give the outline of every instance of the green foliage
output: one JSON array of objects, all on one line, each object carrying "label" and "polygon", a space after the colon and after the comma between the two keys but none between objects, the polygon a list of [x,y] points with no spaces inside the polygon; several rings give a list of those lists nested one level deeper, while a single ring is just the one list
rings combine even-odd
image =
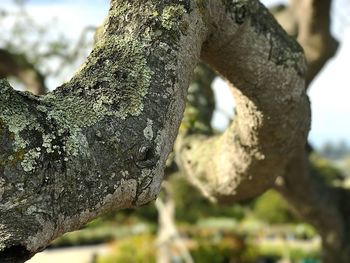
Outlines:
[{"label": "green foliage", "polygon": [[317,248],[307,249],[300,247],[288,247],[288,245],[281,243],[279,244],[272,244],[274,245],[266,244],[260,245],[255,247],[255,251],[256,250],[259,257],[263,257],[284,258],[288,258],[293,262],[299,262],[303,260],[309,259],[316,260],[320,258],[319,249]]},{"label": "green foliage", "polygon": [[240,254],[244,251],[244,245],[242,240],[232,234],[220,236],[217,232],[215,235],[197,237],[196,241],[197,245],[195,249],[190,252],[195,262],[208,263],[215,263],[236,262],[236,260],[240,258]]},{"label": "green foliage", "polygon": [[192,252],[192,256],[195,262],[210,263],[221,263],[228,262],[230,261],[231,253],[231,249],[229,245],[224,243],[222,244],[217,244],[213,245],[209,243],[204,243],[204,242],[199,244],[198,248]]},{"label": "green foliage", "polygon": [[[102,219],[92,221],[85,229],[68,233],[67,233],[54,241],[51,246],[55,247],[70,246],[75,246],[84,245],[97,244],[119,240],[133,236],[138,235],[147,235],[156,233],[155,227],[144,223],[132,223],[132,225],[127,224],[117,226],[115,222],[113,224],[109,222]],[[99,222],[97,221],[102,220]]]},{"label": "green foliage", "polygon": [[275,224],[279,224],[283,223],[294,222],[295,218],[289,211],[287,204],[277,192],[273,190],[269,190],[261,196],[257,198],[254,204],[253,209],[253,215],[259,219],[268,223]]},{"label": "green foliage", "polygon": [[312,168],[316,170],[318,174],[322,177],[326,184],[331,185],[333,185],[344,180],[344,177],[341,171],[336,167],[328,160],[315,153],[313,153],[310,157],[310,162],[312,166]]},{"label": "green foliage", "polygon": [[304,239],[309,239],[314,238],[317,234],[315,228],[310,225],[302,223],[303,224],[298,224],[295,228],[295,229],[294,233],[296,238],[303,240]]},{"label": "green foliage", "polygon": [[130,237],[117,242],[112,246],[112,253],[106,256],[102,256],[97,259],[97,263],[127,263],[125,262],[132,263],[155,263],[155,247],[154,238],[149,235],[140,235],[138,236]]},{"label": "green foliage", "polygon": [[172,184],[173,192],[173,198],[175,199],[176,207],[176,217],[178,221],[185,222],[194,223],[202,218],[215,217],[224,217],[233,218],[237,220],[241,220],[245,215],[245,209],[241,205],[221,206],[210,202],[205,198],[202,195],[198,190],[189,184],[181,174],[177,174],[169,178],[170,183]]}]

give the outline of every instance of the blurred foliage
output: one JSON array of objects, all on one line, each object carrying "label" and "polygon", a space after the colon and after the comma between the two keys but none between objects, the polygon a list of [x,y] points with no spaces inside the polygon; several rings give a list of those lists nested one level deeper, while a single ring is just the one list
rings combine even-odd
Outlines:
[{"label": "blurred foliage", "polygon": [[[189,249],[194,262],[207,263],[245,263],[266,262],[257,260],[268,259],[278,260],[288,258],[292,263],[307,262],[319,262],[319,247],[313,243],[308,243],[304,246],[291,243],[285,240],[278,240],[270,243],[254,242],[241,235],[237,235],[233,230],[229,231],[224,231],[216,229],[203,229],[199,227],[195,227],[190,230],[190,238],[186,238],[185,244]],[[137,263],[151,263],[156,262],[156,241],[155,236],[146,234],[126,238],[111,243],[109,253],[110,254],[98,256],[97,263],[120,263],[124,262]],[[178,262],[175,257],[173,262]]]},{"label": "blurred foliage", "polygon": [[14,0],[12,5],[8,4],[0,7],[0,26],[2,30],[0,37],[0,48],[25,57],[28,62],[35,66],[46,79],[51,78],[59,79],[61,81],[66,81],[68,77],[72,74],[72,71],[79,67],[86,58],[92,47],[95,27],[89,26],[84,29],[78,39],[73,39],[64,29],[59,27],[59,20],[54,17],[45,23],[40,22],[27,11],[27,0]]},{"label": "blurred foliage", "polygon": [[296,238],[302,240],[315,238],[317,235],[316,229],[312,226],[308,224],[302,223],[297,225],[296,225],[295,229],[293,232]]},{"label": "blurred foliage", "polygon": [[343,174],[342,171],[332,164],[333,163],[320,155],[316,153],[312,153],[310,156],[310,162],[312,166],[318,173],[322,177],[326,184],[330,185],[341,184],[341,182],[345,179]]},{"label": "blurred foliage", "polygon": [[332,160],[338,160],[344,158],[344,156],[349,155],[350,153],[350,148],[346,141],[344,140],[340,140],[340,141],[336,143],[332,142],[328,142],[324,143],[324,144],[320,150],[320,154],[326,158]]},{"label": "blurred foliage", "polygon": [[185,222],[192,223],[197,222],[200,218],[217,217],[222,217],[233,218],[239,221],[246,215],[246,210],[241,204],[229,205],[225,206],[212,203],[205,198],[199,191],[188,183],[184,177],[180,173],[172,176],[169,180],[174,190],[174,197],[176,205],[176,219],[181,222]]},{"label": "blurred foliage", "polygon": [[194,262],[213,263],[236,262],[241,259],[241,256],[246,248],[245,239],[231,231],[226,231],[215,229],[210,230],[198,228],[193,238],[195,243],[194,247],[190,251],[193,258]]},{"label": "blurred foliage", "polygon": [[77,231],[67,233],[52,242],[51,247],[61,247],[72,246],[87,245],[104,243],[122,239],[127,237],[134,236],[142,234],[154,234],[156,231],[156,226],[143,223],[136,223],[131,225],[119,225],[113,224],[109,225],[107,224],[99,225],[96,227],[90,227]]},{"label": "blurred foliage", "polygon": [[155,240],[153,236],[149,235],[140,235],[131,237],[115,242],[111,245],[111,254],[105,256],[101,256],[97,258],[97,263],[156,263],[155,256]]},{"label": "blurred foliage", "polygon": [[288,244],[282,242],[278,244],[259,244],[261,245],[255,247],[256,253],[257,255],[254,257],[265,257],[281,259],[282,258],[287,258],[293,262],[298,262],[298,263],[302,260],[307,260],[305,259],[312,260],[317,260],[320,258],[319,249],[315,247],[316,248],[304,249],[306,248],[288,246]]},{"label": "blurred foliage", "polygon": [[272,224],[280,224],[285,223],[296,222],[296,218],[292,215],[285,200],[274,190],[269,190],[255,200],[252,213],[253,213],[253,216],[265,222]]}]

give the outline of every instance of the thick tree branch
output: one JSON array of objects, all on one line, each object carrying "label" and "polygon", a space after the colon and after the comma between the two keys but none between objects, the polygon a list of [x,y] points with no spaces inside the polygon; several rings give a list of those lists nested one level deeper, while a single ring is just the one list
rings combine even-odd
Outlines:
[{"label": "thick tree branch", "polygon": [[[1,229],[0,242],[1,257],[9,262],[21,262],[49,244],[52,239],[64,233],[78,228],[89,220],[108,210],[139,205],[154,199],[159,191],[165,161],[175,138],[185,104],[185,98],[191,75],[198,59],[205,32],[200,13],[193,6],[172,4],[160,1],[151,1],[140,3],[125,1],[112,1],[110,12],[103,35],[79,73],[69,82],[52,93],[40,98],[15,91],[5,82],[1,82],[0,96],[1,144],[0,157],[1,195],[0,218]],[[13,249],[22,251],[23,258],[12,254]]]},{"label": "thick tree branch", "polygon": [[[275,22],[266,9],[255,1],[244,1],[234,4],[227,3],[223,10],[213,4],[209,10],[219,10],[224,13],[211,18],[212,30],[202,52],[202,57],[217,70],[228,80],[236,86],[231,88],[237,105],[237,115],[229,129],[219,136],[185,136],[177,143],[177,156],[180,161],[180,165],[195,184],[208,197],[221,201],[229,201],[249,198],[258,195],[272,185],[276,177],[283,173],[286,164],[298,148],[302,147],[305,143],[310,121],[309,103],[305,94],[303,78],[304,66],[303,55],[297,44],[291,40],[281,28],[274,26]],[[231,17],[223,14],[230,12],[236,15]]]},{"label": "thick tree branch", "polygon": [[[185,263],[193,263],[193,260],[188,250],[184,241],[176,227],[175,218],[175,201],[173,197],[173,190],[169,182],[164,181],[162,187],[162,193],[158,198],[155,204],[158,212],[158,223],[157,246],[157,263],[169,263],[173,262],[174,252],[174,247],[177,251],[177,253],[183,261]],[[175,173],[171,175],[176,176]]]},{"label": "thick tree branch", "polygon": [[[22,262],[48,245],[51,240],[65,232],[77,229],[89,220],[106,211],[140,205],[153,199],[158,194],[166,159],[175,139],[184,108],[186,95],[193,70],[201,56],[238,88],[233,90],[238,104],[238,116],[233,125],[220,137],[193,139],[187,136],[179,144],[178,151],[184,155],[181,161],[192,176],[200,168],[199,178],[203,178],[213,185],[205,188],[219,199],[227,199],[252,196],[266,189],[281,172],[294,152],[304,145],[309,125],[309,106],[303,83],[304,62],[303,55],[298,45],[286,35],[258,1],[190,1],[150,0],[141,2],[112,0],[109,14],[102,35],[84,66],[72,79],[54,92],[41,97],[15,91],[4,81],[0,81],[0,257],[6,262]],[[189,166],[189,153],[199,158]]]}]

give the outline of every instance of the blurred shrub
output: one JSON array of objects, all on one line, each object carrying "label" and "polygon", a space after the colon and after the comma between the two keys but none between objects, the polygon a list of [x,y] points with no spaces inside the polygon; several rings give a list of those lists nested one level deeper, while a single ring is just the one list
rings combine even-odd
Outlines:
[{"label": "blurred shrub", "polygon": [[221,263],[230,262],[233,252],[229,242],[221,241],[223,242],[221,242],[217,244],[211,244],[208,242],[200,242],[197,248],[193,251],[191,251],[192,256],[194,260],[194,262],[209,263]]},{"label": "blurred shrub", "polygon": [[196,246],[191,250],[191,254],[195,262],[208,263],[241,262],[241,256],[244,252],[245,248],[245,243],[243,238],[235,234],[231,231],[220,231],[216,229],[208,230],[209,229],[204,230],[199,228],[195,234],[193,238],[196,244]]},{"label": "blurred shrub", "polygon": [[111,254],[104,256],[98,256],[97,263],[156,263],[155,256],[154,237],[150,235],[139,235],[137,236],[131,237],[115,242],[111,247]]},{"label": "blurred shrub", "polygon": [[309,159],[313,169],[322,177],[326,184],[331,185],[333,185],[341,182],[344,180],[344,176],[341,171],[341,170],[336,167],[336,166],[332,164],[332,162],[315,153],[311,154]]},{"label": "blurred shrub", "polygon": [[131,225],[125,225],[119,226],[106,224],[92,227],[81,230],[68,233],[53,241],[51,245],[52,247],[73,246],[85,245],[98,244],[122,239],[124,238],[142,234],[150,234],[155,232],[154,227],[144,223],[139,223]]},{"label": "blurred shrub", "polygon": [[317,233],[314,227],[310,225],[302,223],[303,224],[300,224],[296,225],[294,232],[293,232],[296,238],[302,240],[312,239],[313,238],[317,236]]},{"label": "blurred shrub", "polygon": [[209,201],[195,188],[189,184],[183,176],[179,173],[174,175],[169,178],[169,180],[172,185],[176,207],[176,220],[183,222],[194,223],[202,218],[213,217],[224,217],[233,218],[239,221],[245,216],[246,212],[244,207],[238,204],[227,206],[222,205],[214,204]]},{"label": "blurred shrub", "polygon": [[253,208],[253,215],[257,218],[263,221],[273,224],[277,224],[295,222],[296,220],[294,216],[290,212],[288,206],[286,202],[277,192],[273,190],[269,190],[255,200]]},{"label": "blurred shrub", "polygon": [[283,258],[287,258],[291,260],[293,262],[299,262],[302,260],[316,260],[320,258],[319,250],[317,249],[309,249],[298,247],[288,247],[288,245],[287,245],[283,243],[279,244],[273,244],[275,245],[265,244],[264,244],[254,248],[258,251],[258,256],[256,257],[265,257],[278,258],[282,259]]}]

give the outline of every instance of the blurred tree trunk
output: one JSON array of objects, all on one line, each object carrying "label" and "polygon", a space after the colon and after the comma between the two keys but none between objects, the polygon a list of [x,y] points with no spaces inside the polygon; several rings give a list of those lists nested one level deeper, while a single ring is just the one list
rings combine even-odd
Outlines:
[{"label": "blurred tree trunk", "polygon": [[[350,194],[348,190],[340,188],[335,188],[327,185],[319,174],[316,168],[312,166],[308,159],[308,151],[304,151],[299,152],[291,161],[287,166],[285,175],[278,179],[276,188],[292,206],[293,210],[305,220],[313,225],[322,237],[323,263],[330,263],[337,262],[341,263],[350,262],[350,253],[349,220],[348,206],[345,201],[349,198]],[[306,76],[308,86],[321,70],[326,63],[336,52],[338,45],[337,41],[332,36],[330,30],[330,20],[331,0],[292,0],[289,6],[285,8],[283,12],[293,14],[298,33],[297,36],[298,41],[304,49],[308,64],[308,70]],[[283,21],[281,26],[285,27]],[[287,25],[286,28],[291,27]]]},{"label": "blurred tree trunk", "polygon": [[21,54],[15,54],[11,53],[4,49],[0,49],[0,78],[5,78],[10,76],[15,77],[21,81],[24,85],[27,91],[29,91],[36,95],[41,95],[46,93],[47,89],[44,82],[44,76],[37,70],[33,64],[28,61],[25,55]]},{"label": "blurred tree trunk", "polygon": [[175,219],[175,202],[173,196],[171,184],[165,181],[163,184],[162,191],[156,202],[156,206],[158,211],[158,226],[157,249],[157,263],[169,263],[174,262],[173,258],[175,257],[179,258],[185,263],[192,263],[194,262],[183,239],[177,229]]}]

